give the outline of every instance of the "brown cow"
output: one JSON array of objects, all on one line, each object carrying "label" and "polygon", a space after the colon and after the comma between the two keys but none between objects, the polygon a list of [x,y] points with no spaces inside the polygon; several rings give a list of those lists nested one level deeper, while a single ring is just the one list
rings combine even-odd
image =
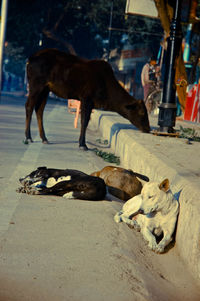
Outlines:
[{"label": "brown cow", "polygon": [[115,77],[111,67],[108,63],[102,60],[86,60],[70,54],[65,53],[55,49],[45,49],[38,52],[29,58],[27,65],[27,74],[29,85],[29,95],[26,104],[26,127],[25,134],[26,138],[25,142],[32,141],[30,127],[32,114],[34,108],[36,113],[40,136],[44,144],[48,143],[43,126],[43,113],[50,90],[57,96],[68,99],[77,99],[81,101],[81,128],[79,142],[80,148],[87,150],[85,139],[86,130],[90,117],[91,112],[93,108],[102,108],[106,110],[114,111],[126,118],[139,129],[144,132],[150,132],[150,127],[147,112],[143,100],[136,100],[119,84]]}]

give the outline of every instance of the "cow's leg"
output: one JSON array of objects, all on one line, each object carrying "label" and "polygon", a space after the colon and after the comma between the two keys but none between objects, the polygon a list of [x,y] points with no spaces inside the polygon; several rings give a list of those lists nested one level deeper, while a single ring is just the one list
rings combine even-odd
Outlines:
[{"label": "cow's leg", "polygon": [[31,96],[28,96],[25,106],[26,115],[25,132],[25,140],[24,142],[26,143],[33,142],[31,135],[31,130],[30,130],[32,115],[34,107],[34,102]]},{"label": "cow's leg", "polygon": [[44,109],[46,104],[49,91],[47,88],[40,94],[39,99],[40,97],[40,101],[36,104],[35,109],[36,114],[37,118],[38,126],[40,137],[41,138],[43,143],[48,144],[48,141],[46,137],[43,125],[43,115]]},{"label": "cow's leg", "polygon": [[84,150],[88,150],[88,148],[85,142],[86,131],[90,118],[91,113],[93,108],[92,102],[89,100],[85,100],[81,102],[81,128],[79,140],[79,148]]}]

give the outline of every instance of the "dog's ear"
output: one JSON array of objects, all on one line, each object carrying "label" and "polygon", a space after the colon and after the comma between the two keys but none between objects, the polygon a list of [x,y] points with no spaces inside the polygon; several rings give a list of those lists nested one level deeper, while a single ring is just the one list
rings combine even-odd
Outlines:
[{"label": "dog's ear", "polygon": [[41,170],[47,169],[47,167],[45,166],[41,166],[43,167],[39,167],[36,169]]},{"label": "dog's ear", "polygon": [[92,176],[99,177],[100,175],[100,171],[97,171],[90,174]]},{"label": "dog's ear", "polygon": [[170,180],[166,179],[162,181],[159,186],[159,189],[165,192],[167,192],[169,189],[170,188],[169,181]]}]

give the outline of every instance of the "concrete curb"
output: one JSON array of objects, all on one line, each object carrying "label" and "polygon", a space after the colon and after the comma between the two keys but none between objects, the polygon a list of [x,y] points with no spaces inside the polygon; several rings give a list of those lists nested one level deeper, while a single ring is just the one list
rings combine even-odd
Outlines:
[{"label": "concrete curb", "polygon": [[[197,142],[190,146],[186,145],[186,140],[168,137],[156,136],[142,133],[132,126],[129,121],[115,113],[106,111],[94,110],[89,125],[92,130],[99,130],[104,138],[109,141],[111,148],[115,155],[120,156],[121,164],[124,168],[130,168],[137,172],[144,174],[154,181],[161,181],[165,178],[169,178],[171,185],[172,193],[180,192],[180,211],[176,235],[176,242],[175,246],[178,250],[181,257],[186,264],[193,275],[198,280],[200,280],[200,227],[199,223],[200,217],[200,194],[199,179],[200,173],[196,174],[199,169],[199,154],[200,144]],[[158,118],[150,119],[150,124],[154,126]],[[189,127],[187,123],[182,123],[182,126]],[[170,150],[168,157],[165,153]]]}]

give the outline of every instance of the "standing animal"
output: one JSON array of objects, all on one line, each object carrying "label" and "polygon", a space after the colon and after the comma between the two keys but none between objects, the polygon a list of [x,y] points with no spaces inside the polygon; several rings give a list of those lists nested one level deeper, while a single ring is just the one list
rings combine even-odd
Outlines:
[{"label": "standing animal", "polygon": [[88,175],[80,171],[71,169],[55,169],[44,167],[38,167],[38,168],[26,176],[19,179],[19,180],[22,185],[17,191],[22,193],[48,195],[55,195],[62,196],[68,198],[76,198],[84,200],[104,200],[106,193],[106,186],[104,180],[99,178]]},{"label": "standing animal", "polygon": [[138,173],[136,173],[129,169],[129,170],[120,167],[110,166],[105,166],[102,170],[94,172],[90,175],[94,176],[99,177],[103,179],[108,188],[108,192],[122,200],[126,201],[131,198],[141,193],[142,188],[142,184],[137,178],[137,177],[143,180],[148,182],[149,178],[145,176]]},{"label": "standing animal", "polygon": [[[169,181],[170,180],[166,179],[160,183],[154,182],[145,183],[142,189],[141,194],[134,197],[127,201],[124,205],[121,211],[116,214],[114,218],[117,223],[123,221],[128,224],[141,231],[144,238],[148,243],[149,248],[154,251],[158,253],[163,253],[166,246],[171,242],[175,228],[179,211],[179,203],[172,193],[169,186]],[[161,240],[157,243],[157,238],[162,235],[163,236]]]},{"label": "standing animal", "polygon": [[91,112],[93,108],[99,108],[107,110],[114,111],[118,113],[127,119],[140,130],[147,133],[150,131],[149,121],[147,111],[143,100],[136,100],[119,84],[115,77],[111,66],[106,62],[102,60],[91,60],[83,59],[73,55],[65,53],[55,49],[46,49],[38,52],[31,56],[27,63],[27,75],[29,86],[29,94],[25,105],[26,111],[25,143],[32,141],[30,128],[32,115],[34,108],[36,113],[40,136],[43,143],[48,143],[43,126],[43,113],[50,90],[57,96],[68,99],[77,99],[81,101],[81,128],[79,140],[79,145],[81,149],[88,150],[85,142],[86,130],[90,117]]}]

